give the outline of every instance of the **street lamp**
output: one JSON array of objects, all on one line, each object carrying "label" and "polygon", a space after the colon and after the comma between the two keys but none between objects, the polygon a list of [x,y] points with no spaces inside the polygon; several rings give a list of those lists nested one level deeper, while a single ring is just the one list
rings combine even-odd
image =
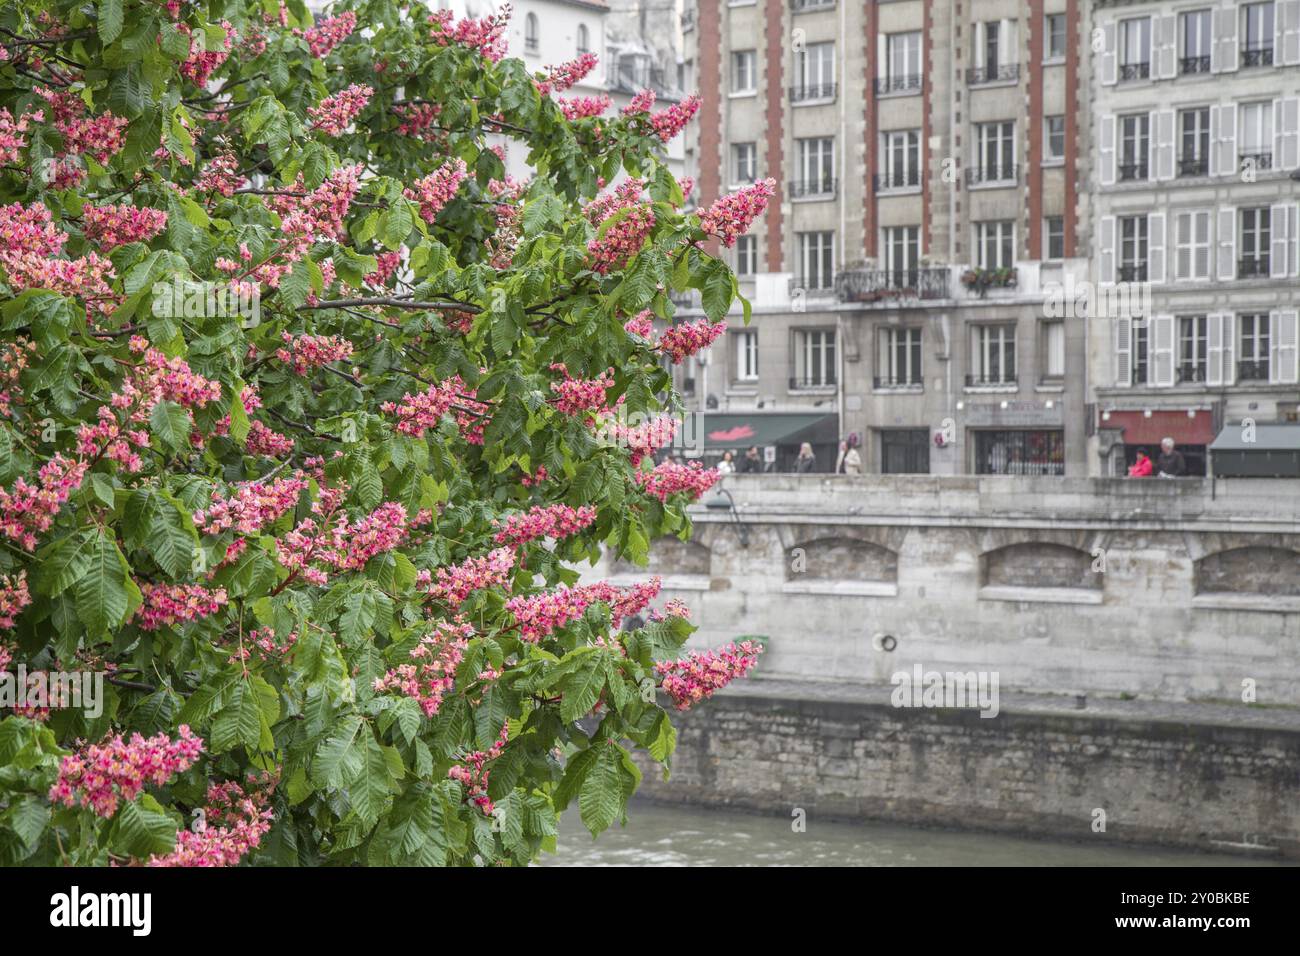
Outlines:
[{"label": "street lamp", "polygon": [[714,495],[705,502],[706,506],[710,511],[721,512],[729,512],[732,517],[742,548],[747,548],[749,543],[749,535],[748,528],[742,523],[735,505],[734,499],[730,492],[719,486]]}]

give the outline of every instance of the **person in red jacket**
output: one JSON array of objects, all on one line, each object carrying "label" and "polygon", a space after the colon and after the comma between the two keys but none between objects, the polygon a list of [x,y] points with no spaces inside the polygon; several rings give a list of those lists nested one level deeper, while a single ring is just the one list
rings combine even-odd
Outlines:
[{"label": "person in red jacket", "polygon": [[1135,463],[1128,471],[1128,477],[1149,477],[1152,473],[1154,465],[1144,449],[1139,449],[1137,453],[1137,458]]}]

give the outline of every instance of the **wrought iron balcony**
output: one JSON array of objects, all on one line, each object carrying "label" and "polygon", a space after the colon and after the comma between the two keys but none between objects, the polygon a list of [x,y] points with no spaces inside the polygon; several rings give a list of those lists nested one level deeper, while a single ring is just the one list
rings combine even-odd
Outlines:
[{"label": "wrought iron balcony", "polygon": [[980,387],[1018,386],[1018,378],[1014,371],[1002,375],[981,373],[969,374],[965,375],[965,383],[967,388]]},{"label": "wrought iron balcony", "polygon": [[977,167],[967,167],[966,172],[966,181],[968,186],[1001,184],[1015,184],[1018,179],[1018,165],[1013,164],[994,164]]},{"label": "wrought iron balcony", "polygon": [[864,303],[903,298],[928,299],[944,299],[949,297],[949,270],[945,268],[916,268],[912,269],[868,269],[843,271],[836,278],[836,291],[841,302]]},{"label": "wrought iron balcony", "polygon": [[837,83],[814,84],[791,87],[789,91],[792,103],[797,103],[815,101],[834,101],[837,91]]},{"label": "wrought iron balcony", "polygon": [[911,188],[920,187],[920,173],[918,168],[913,167],[909,169],[892,171],[884,174],[877,174],[873,176],[873,187],[875,192],[880,193]]},{"label": "wrought iron balcony", "polygon": [[1266,277],[1270,275],[1270,256],[1266,254],[1239,258],[1238,277],[1243,278]]},{"label": "wrought iron balcony", "polygon": [[1178,161],[1178,176],[1183,177],[1202,176],[1208,174],[1209,167],[1207,156],[1181,156]]},{"label": "wrought iron balcony", "polygon": [[967,69],[967,85],[974,86],[995,83],[1017,81],[1020,75],[1019,64],[1015,63]]},{"label": "wrought iron balcony", "polygon": [[878,376],[873,378],[873,388],[878,390],[883,389],[917,387],[924,383],[919,373],[908,376],[897,377],[893,376]]},{"label": "wrought iron balcony", "polygon": [[791,0],[791,8],[793,13],[811,12],[816,11],[833,9],[836,5],[836,0]]},{"label": "wrought iron balcony", "polygon": [[1243,68],[1250,67],[1257,67],[1272,66],[1274,62],[1274,49],[1271,43],[1265,44],[1244,44],[1241,48],[1241,64]]},{"label": "wrought iron balcony", "polygon": [[1237,380],[1242,381],[1267,381],[1270,376],[1270,368],[1268,360],[1244,360],[1237,363]]},{"label": "wrought iron balcony", "polygon": [[1273,169],[1273,155],[1271,151],[1240,152],[1238,168],[1243,169],[1251,168],[1257,171],[1267,171]]},{"label": "wrought iron balcony", "polygon": [[1203,56],[1186,56],[1179,59],[1179,70],[1181,75],[1200,74],[1209,73],[1211,69],[1211,58],[1208,54]]},{"label": "wrought iron balcony", "polygon": [[1207,375],[1206,365],[1200,363],[1180,363],[1176,369],[1176,380],[1178,384],[1191,383],[1205,383]]},{"label": "wrought iron balcony", "polygon": [[789,378],[789,390],[793,391],[798,390],[836,387],[837,382],[836,375],[832,372],[823,376],[801,377],[793,376]]},{"label": "wrought iron balcony", "polygon": [[1136,282],[1147,281],[1148,275],[1148,267],[1147,263],[1131,263],[1129,264],[1120,264],[1117,270],[1117,277],[1120,282]]},{"label": "wrought iron balcony", "polygon": [[1146,160],[1131,162],[1125,162],[1118,165],[1118,177],[1120,181],[1130,181],[1145,180],[1149,178],[1148,163]]},{"label": "wrought iron balcony", "polygon": [[875,91],[877,95],[883,95],[920,92],[923,87],[923,78],[921,74],[909,74],[911,75],[878,77],[875,81]]},{"label": "wrought iron balcony", "polygon": [[838,187],[838,180],[833,177],[800,181],[793,181],[788,184],[791,199],[828,199],[833,198],[837,195]]},{"label": "wrought iron balcony", "polygon": [[1150,61],[1140,62],[1122,64],[1119,69],[1119,81],[1130,81],[1150,78]]}]

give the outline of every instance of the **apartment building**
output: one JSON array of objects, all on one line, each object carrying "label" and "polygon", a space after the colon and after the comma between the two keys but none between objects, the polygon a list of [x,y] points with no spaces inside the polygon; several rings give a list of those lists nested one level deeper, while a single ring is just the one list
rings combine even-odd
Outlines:
[{"label": "apartment building", "polygon": [[1080,4],[1069,0],[894,0],[854,4],[836,0],[690,0],[685,50],[705,102],[689,152],[698,164],[700,203],[763,176],[778,180],[778,200],[729,255],[756,312],[751,327],[734,326],[701,365],[683,371],[683,385],[705,415],[706,443],[716,451],[761,437],[775,442],[777,465],[787,464],[799,442],[816,436],[821,470],[833,468],[835,437],[855,436],[867,472],[1061,474],[1086,471],[1085,323],[1068,321],[1044,304],[1066,278],[1086,280],[1089,206],[1076,184],[1087,181],[1087,90]]},{"label": "apartment building", "polygon": [[1103,290],[1149,283],[1149,310],[1122,309],[1092,318],[1090,332],[1090,473],[1121,474],[1140,446],[1152,450],[1165,435],[1177,440],[1194,473],[1205,474],[1207,445],[1246,419],[1261,423],[1297,420],[1300,289],[1300,182],[1300,2],[1096,2],[1089,12],[1100,46],[1092,61],[1097,161],[1093,169],[1094,210],[1093,275]]}]

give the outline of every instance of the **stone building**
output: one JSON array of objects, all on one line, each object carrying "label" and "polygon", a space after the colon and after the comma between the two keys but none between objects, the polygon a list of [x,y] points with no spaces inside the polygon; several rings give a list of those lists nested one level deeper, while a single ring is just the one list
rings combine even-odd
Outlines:
[{"label": "stone building", "polygon": [[1205,449],[1220,432],[1243,421],[1297,421],[1300,272],[1297,169],[1300,165],[1300,2],[1098,2],[1090,8],[1091,27],[1099,41],[1091,79],[1097,160],[1092,170],[1094,230],[1091,267],[1101,293],[1149,284],[1149,310],[1094,314],[1089,332],[1091,431],[1089,467],[1092,474],[1121,474],[1140,446],[1154,448],[1164,435],[1178,441],[1194,473],[1205,474]]},{"label": "stone building", "polygon": [[1088,206],[1077,185],[1088,181],[1086,58],[1080,3],[1063,0],[898,0],[857,4],[833,0],[686,0],[685,58],[705,100],[687,154],[698,170],[700,204],[760,177],[776,179],[779,193],[761,222],[728,253],[756,313],[748,329],[737,323],[704,361],[682,371],[684,390],[705,414],[706,441],[716,450],[759,434],[777,442],[778,467],[808,435],[833,442],[819,449],[820,471],[833,467],[835,436],[858,435],[867,472],[1082,474],[1085,470],[1085,323],[1064,321],[1044,301],[1067,278],[1087,280]]}]

